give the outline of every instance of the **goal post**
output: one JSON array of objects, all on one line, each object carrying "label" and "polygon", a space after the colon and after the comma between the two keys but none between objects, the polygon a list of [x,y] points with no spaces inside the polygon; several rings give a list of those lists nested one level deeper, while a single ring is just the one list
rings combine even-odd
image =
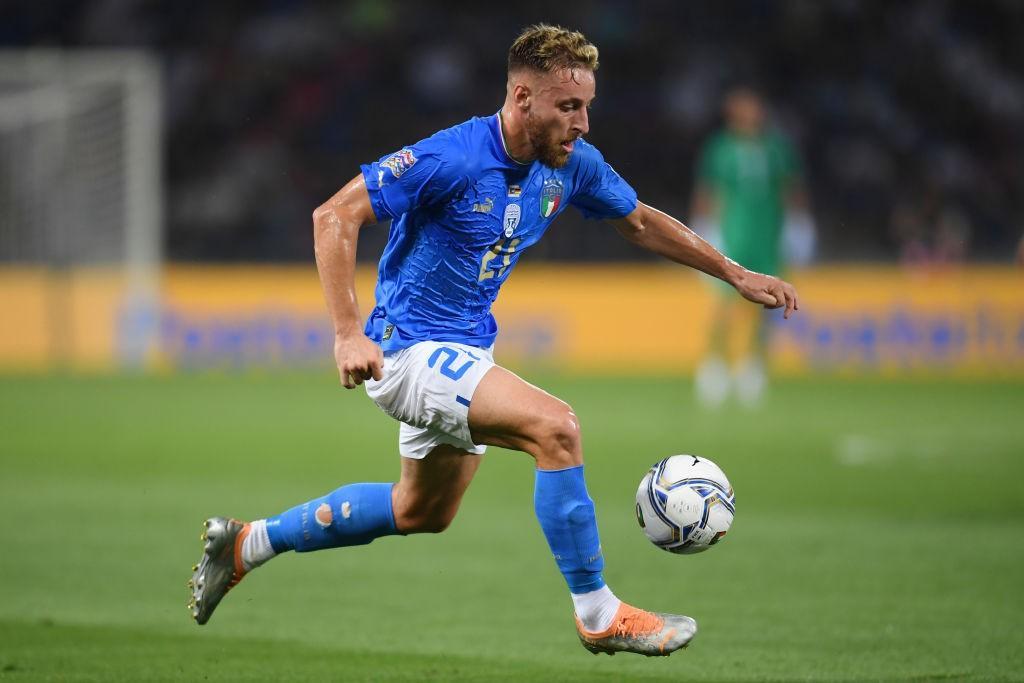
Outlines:
[{"label": "goal post", "polygon": [[104,272],[119,283],[112,346],[115,365],[139,366],[152,343],[159,317],[159,279],[162,260],[163,216],[161,113],[161,75],[157,59],[142,50],[0,50],[0,267],[36,267],[50,272],[51,290],[48,332],[53,366],[74,365],[76,324],[67,318],[82,319],[82,313],[74,311],[67,282],[83,268]]}]

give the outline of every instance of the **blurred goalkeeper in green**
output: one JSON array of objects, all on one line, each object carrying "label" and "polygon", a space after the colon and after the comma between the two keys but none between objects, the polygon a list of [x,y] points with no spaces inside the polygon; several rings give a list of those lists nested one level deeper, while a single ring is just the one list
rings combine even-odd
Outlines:
[{"label": "blurred goalkeeper in green", "polygon": [[[724,104],[725,126],[707,141],[700,156],[693,210],[695,227],[732,259],[751,270],[779,276],[782,270],[784,251],[792,253],[793,260],[807,261],[813,248],[814,230],[806,209],[806,199],[796,152],[783,136],[765,128],[765,105],[756,91],[742,86],[727,93]],[[699,402],[712,408],[721,404],[733,393],[746,406],[758,405],[767,385],[765,357],[766,337],[764,314],[758,309],[737,306],[726,296],[715,296],[708,349],[697,370],[695,386]]]}]

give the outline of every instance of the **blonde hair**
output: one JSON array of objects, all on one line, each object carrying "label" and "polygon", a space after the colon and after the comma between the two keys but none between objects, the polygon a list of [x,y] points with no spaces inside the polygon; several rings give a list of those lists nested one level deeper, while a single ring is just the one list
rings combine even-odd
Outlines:
[{"label": "blonde hair", "polygon": [[524,69],[547,73],[566,68],[572,69],[581,68],[596,71],[599,65],[597,47],[589,42],[582,33],[561,27],[540,23],[528,27],[522,31],[513,43],[508,53],[508,74]]}]

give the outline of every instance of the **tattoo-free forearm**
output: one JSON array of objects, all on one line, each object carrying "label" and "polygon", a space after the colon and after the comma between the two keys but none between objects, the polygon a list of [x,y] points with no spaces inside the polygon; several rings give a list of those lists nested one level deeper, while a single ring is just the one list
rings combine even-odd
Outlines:
[{"label": "tattoo-free forearm", "polygon": [[742,276],[744,269],[736,263],[722,254],[678,220],[652,207],[643,205],[635,220],[629,221],[627,225],[620,225],[618,229],[628,240],[646,249],[676,262],[696,269],[735,285],[737,278]]},{"label": "tattoo-free forearm", "polygon": [[317,209],[313,214],[315,259],[325,299],[336,334],[361,330],[361,319],[355,288],[356,247],[361,224],[360,220],[328,204]]}]

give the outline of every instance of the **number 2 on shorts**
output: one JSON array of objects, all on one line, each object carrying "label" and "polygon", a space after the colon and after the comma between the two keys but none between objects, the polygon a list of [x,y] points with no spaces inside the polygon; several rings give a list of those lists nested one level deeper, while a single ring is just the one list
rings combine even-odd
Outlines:
[{"label": "number 2 on shorts", "polygon": [[463,364],[457,368],[453,369],[452,365],[459,355],[458,351],[449,347],[438,347],[428,359],[428,366],[433,368],[442,354],[446,356],[446,358],[440,367],[441,374],[453,380],[459,380],[475,362],[475,360],[468,360]]}]

